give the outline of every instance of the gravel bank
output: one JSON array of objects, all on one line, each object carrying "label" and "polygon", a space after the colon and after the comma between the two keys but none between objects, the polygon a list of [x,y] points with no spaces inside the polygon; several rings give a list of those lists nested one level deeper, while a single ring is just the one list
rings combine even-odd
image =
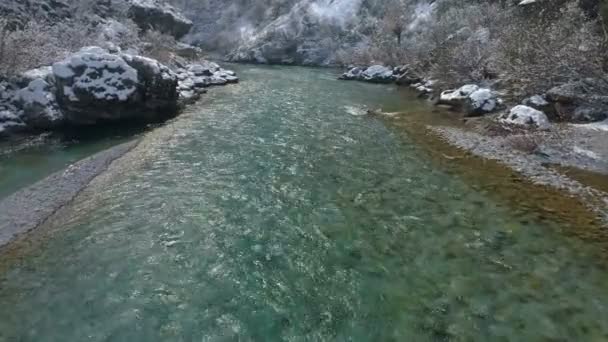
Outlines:
[{"label": "gravel bank", "polygon": [[538,155],[524,152],[508,147],[503,138],[486,136],[478,133],[459,128],[442,126],[427,126],[428,129],[450,144],[483,158],[496,160],[518,172],[534,183],[563,190],[572,195],[581,198],[588,207],[599,215],[604,223],[608,225],[608,194],[583,184],[549,167],[546,159]]},{"label": "gravel bank", "polygon": [[55,173],[41,181],[6,198],[0,204],[0,247],[4,246],[19,236],[37,228],[60,209],[71,202],[81,190],[85,188],[94,178],[106,170],[111,163],[135,147],[139,141],[134,141],[115,146],[75,163],[66,169]]}]

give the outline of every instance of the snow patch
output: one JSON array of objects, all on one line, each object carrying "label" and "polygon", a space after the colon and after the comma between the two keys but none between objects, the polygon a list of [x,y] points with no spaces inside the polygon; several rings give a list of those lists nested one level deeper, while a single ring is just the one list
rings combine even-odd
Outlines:
[{"label": "snow patch", "polygon": [[138,81],[138,75],[137,70],[128,65],[126,61],[119,56],[107,53],[104,49],[97,47],[88,47],[83,49],[66,60],[53,64],[53,72],[56,78],[63,80],[65,83],[63,90],[71,101],[78,101],[78,94],[83,94],[92,95],[97,99],[126,101],[137,90],[136,85]]},{"label": "snow patch", "polygon": [[601,159],[599,155],[598,156],[595,152],[585,149],[584,149],[578,146],[574,146],[573,151],[577,154],[578,154],[582,155],[591,159],[597,160]]}]

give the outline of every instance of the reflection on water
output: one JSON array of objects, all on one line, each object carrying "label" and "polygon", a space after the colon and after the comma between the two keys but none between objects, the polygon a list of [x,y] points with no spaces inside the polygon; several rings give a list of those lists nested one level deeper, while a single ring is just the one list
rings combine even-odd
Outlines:
[{"label": "reflection on water", "polygon": [[537,221],[533,212],[516,211],[459,177],[439,169],[419,146],[378,118],[352,115],[347,108],[370,108],[422,110],[425,106],[381,85],[335,82],[328,71],[296,68],[241,67],[242,84],[212,91],[212,98],[167,125],[147,134],[142,143],[109,174],[96,181],[70,209],[52,237],[0,275],[0,305],[11,310],[0,311],[0,340],[45,341],[278,341],[602,341],[608,339],[608,275],[597,261],[594,247],[560,234],[559,224]]}]

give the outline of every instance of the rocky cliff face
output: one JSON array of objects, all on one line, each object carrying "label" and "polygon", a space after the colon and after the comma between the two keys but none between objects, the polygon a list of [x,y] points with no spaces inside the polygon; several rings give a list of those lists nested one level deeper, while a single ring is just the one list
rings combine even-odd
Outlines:
[{"label": "rocky cliff face", "polygon": [[336,52],[343,48],[365,43],[378,23],[378,17],[385,12],[386,2],[377,0],[308,0],[258,1],[256,6],[239,0],[218,1],[214,0],[201,1],[185,0],[172,0],[173,4],[182,8],[194,23],[193,31],[185,38],[188,42],[202,46],[208,50],[217,51],[228,55],[229,60],[243,62],[316,65],[327,65],[335,62]]}]

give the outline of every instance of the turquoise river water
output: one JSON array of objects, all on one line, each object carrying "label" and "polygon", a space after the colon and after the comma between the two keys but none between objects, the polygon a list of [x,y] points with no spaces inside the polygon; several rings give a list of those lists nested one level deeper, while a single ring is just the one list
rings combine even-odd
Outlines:
[{"label": "turquoise river water", "polygon": [[[142,134],[141,144],[90,185],[64,213],[47,236],[2,268],[0,279],[0,341],[540,341],[608,341],[608,273],[596,248],[562,232],[559,222],[538,221],[480,190],[468,180],[437,167],[421,147],[380,117],[360,116],[362,108],[415,111],[427,110],[426,105],[391,86],[336,81],[333,71],[301,68],[239,66],[241,84],[213,89],[204,100],[173,121]],[[121,135],[80,147],[56,148],[48,153],[52,166],[18,164],[20,157],[5,156],[3,167],[22,183],[33,181],[65,162],[124,139]],[[31,176],[16,176],[18,170],[40,169]],[[5,177],[1,191],[12,192]]]}]

